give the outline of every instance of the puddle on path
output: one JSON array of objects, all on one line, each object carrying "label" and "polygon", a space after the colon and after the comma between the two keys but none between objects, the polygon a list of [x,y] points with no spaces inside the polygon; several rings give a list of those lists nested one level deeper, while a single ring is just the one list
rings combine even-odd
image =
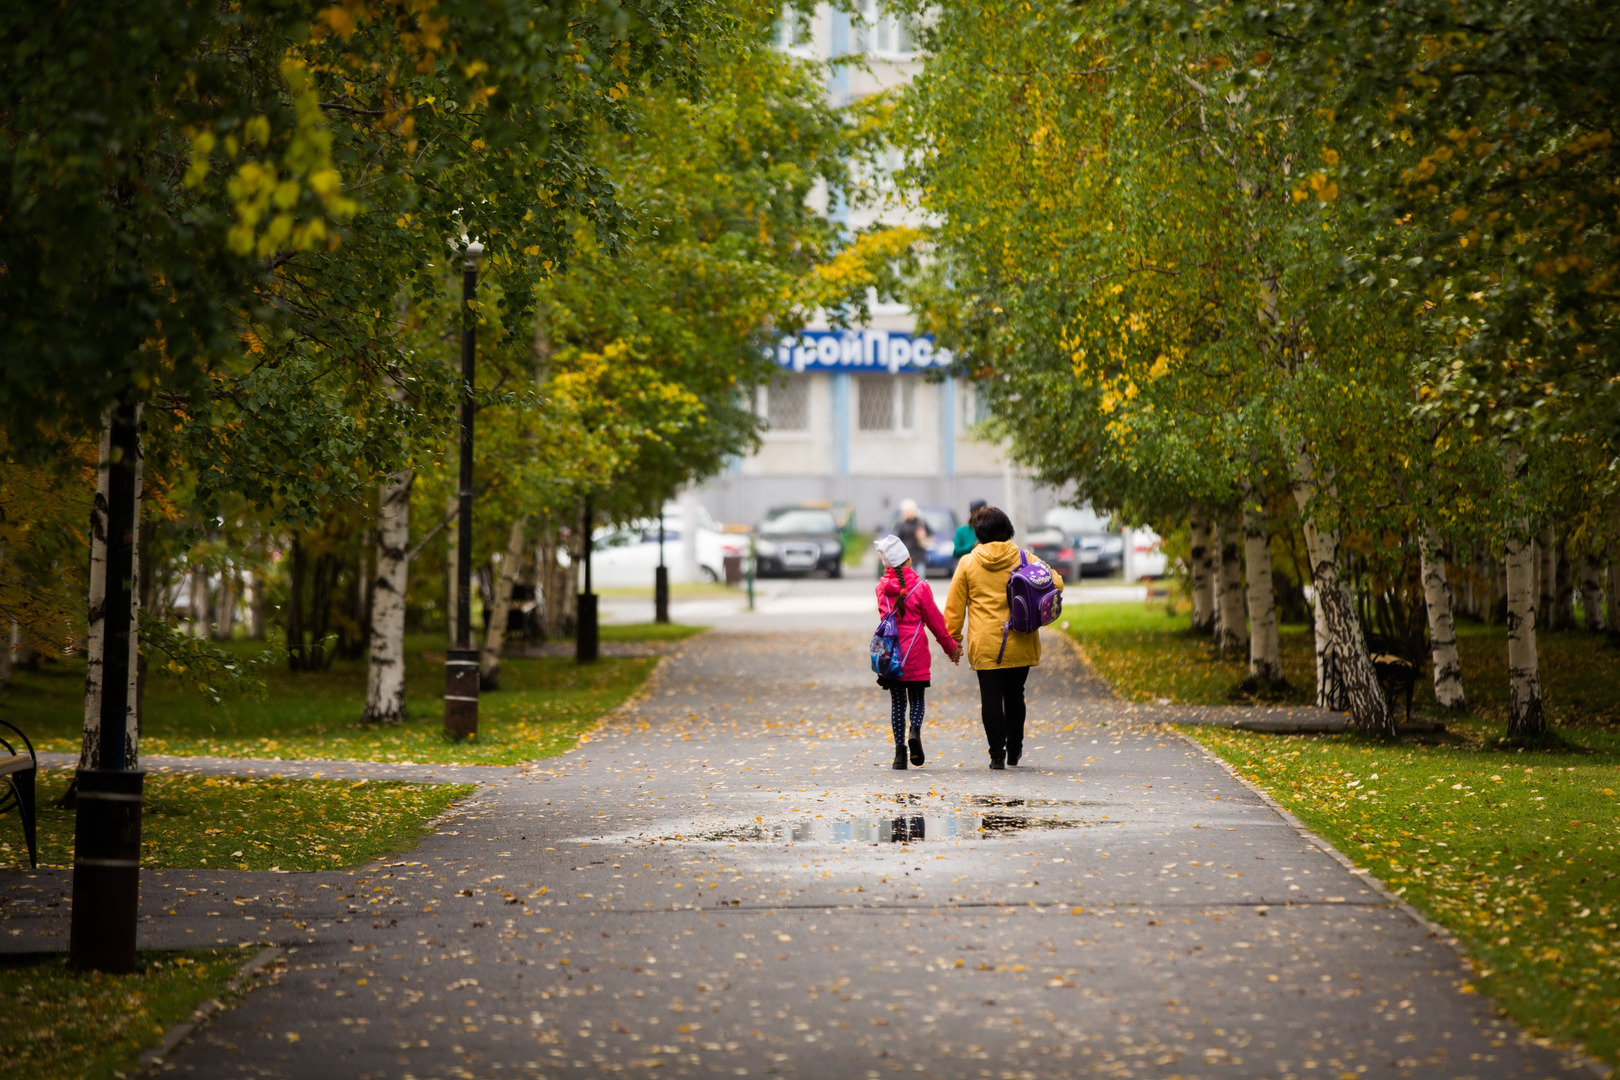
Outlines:
[{"label": "puddle on path", "polygon": [[970,796],[963,800],[971,810],[947,805],[934,810],[924,808],[945,800],[910,794],[882,798],[876,801],[897,803],[902,810],[864,814],[805,818],[776,822],[755,822],[705,828],[659,838],[665,841],[712,843],[758,842],[769,843],[887,844],[933,841],[998,839],[1036,831],[1063,830],[1095,823],[1058,815],[1052,808],[1099,804],[1057,799],[1004,797],[998,795]]}]

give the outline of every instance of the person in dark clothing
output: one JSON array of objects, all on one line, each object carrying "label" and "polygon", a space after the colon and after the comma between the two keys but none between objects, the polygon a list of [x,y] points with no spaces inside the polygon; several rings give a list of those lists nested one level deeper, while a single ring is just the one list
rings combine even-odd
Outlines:
[{"label": "person in dark clothing", "polygon": [[917,503],[909,498],[901,502],[901,519],[894,531],[909,552],[913,566],[919,574],[926,576],[928,546],[932,538],[925,520],[921,517]]},{"label": "person in dark clothing", "polygon": [[967,522],[957,528],[953,538],[953,558],[959,559],[972,550],[977,544],[977,539],[973,527],[973,520],[976,514],[988,504],[982,499],[973,499],[969,505],[969,513]]}]

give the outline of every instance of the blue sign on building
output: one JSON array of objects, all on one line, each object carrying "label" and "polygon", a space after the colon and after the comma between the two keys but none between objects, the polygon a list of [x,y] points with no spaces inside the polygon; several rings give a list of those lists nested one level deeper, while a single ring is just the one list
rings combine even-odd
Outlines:
[{"label": "blue sign on building", "polygon": [[776,347],[777,363],[796,372],[815,371],[867,371],[886,370],[893,374],[924,371],[930,368],[949,366],[953,358],[949,350],[935,349],[932,335],[912,335],[896,331],[862,329],[838,331],[802,331],[796,335],[784,336]]}]

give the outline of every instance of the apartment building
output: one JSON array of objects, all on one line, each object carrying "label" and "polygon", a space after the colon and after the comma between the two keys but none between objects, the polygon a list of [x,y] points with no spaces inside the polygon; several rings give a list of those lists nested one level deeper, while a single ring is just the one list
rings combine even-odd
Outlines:
[{"label": "apartment building", "polygon": [[[983,498],[1007,508],[1019,526],[1038,520],[1053,499],[1004,457],[1001,447],[977,437],[975,424],[985,417],[972,386],[940,374],[950,359],[929,337],[915,335],[913,314],[901,305],[874,304],[869,325],[837,332],[820,325],[777,343],[778,378],[759,392],[756,405],[767,426],[762,447],[698,490],[699,499],[718,520],[755,524],[771,506],[807,501],[850,502],[862,529],[876,527],[907,497],[925,506],[950,507],[963,517],[970,499]],[[920,70],[922,61],[909,26],[869,2],[858,16],[822,5],[811,15],[791,13],[780,23],[778,47],[812,61],[853,55],[863,62],[831,68],[826,89],[834,104],[843,104],[906,82]],[[825,211],[854,230],[873,224],[915,222],[914,215],[900,208],[831,206]]]}]

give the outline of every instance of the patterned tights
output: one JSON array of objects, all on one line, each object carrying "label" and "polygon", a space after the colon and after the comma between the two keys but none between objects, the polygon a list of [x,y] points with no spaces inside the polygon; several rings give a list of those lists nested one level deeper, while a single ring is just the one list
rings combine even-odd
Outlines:
[{"label": "patterned tights", "polygon": [[905,741],[905,724],[907,717],[907,704],[909,695],[909,714],[911,734],[913,738],[919,738],[925,710],[925,686],[891,687],[891,721],[895,743],[902,746]]}]

